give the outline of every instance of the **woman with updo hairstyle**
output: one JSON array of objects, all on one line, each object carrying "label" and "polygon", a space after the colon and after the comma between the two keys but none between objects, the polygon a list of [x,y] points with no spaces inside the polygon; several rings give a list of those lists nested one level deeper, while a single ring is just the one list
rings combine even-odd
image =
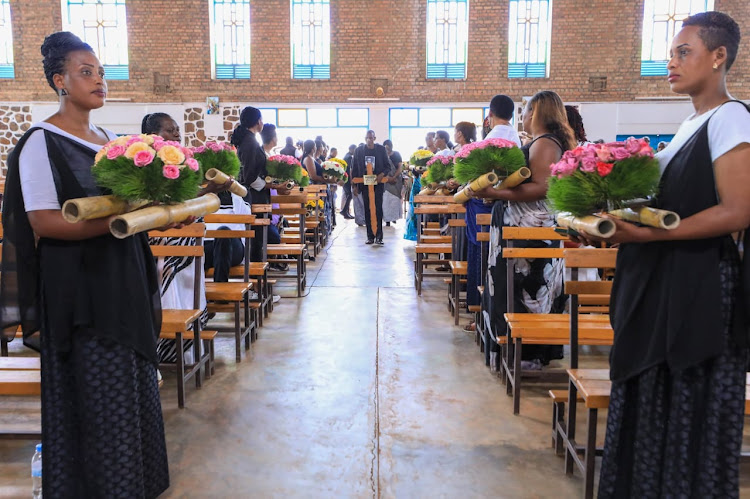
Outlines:
[{"label": "woman with updo hairstyle", "polygon": [[[233,132],[231,138],[231,142],[237,149],[237,153],[241,163],[239,182],[247,188],[249,194],[243,199],[251,204],[270,204],[270,197],[269,186],[265,183],[266,171],[266,156],[255,136],[263,130],[263,123],[260,110],[251,106],[247,106],[241,111],[240,122]],[[250,255],[253,262],[263,261],[263,241],[257,236],[252,241]]]},{"label": "woman with updo hairstyle", "polygon": [[[614,219],[618,229],[609,242],[620,244],[609,312],[615,337],[610,355],[611,392],[598,498],[643,497],[739,498],[740,455],[743,440],[750,317],[750,235],[750,108],[727,93],[726,77],[736,58],[740,40],[740,27],[730,16],[719,12],[704,12],[686,18],[671,44],[667,81],[674,93],[690,96],[695,112],[687,117],[668,146],[656,156],[663,171],[655,207],[677,212],[681,218],[680,226],[672,230],[644,227]],[[744,262],[740,258],[735,234],[744,234]]]},{"label": "woman with updo hairstyle", "polygon": [[68,31],[48,35],[41,48],[45,77],[59,99],[59,110],[45,120],[34,124],[22,137],[10,155],[2,215],[4,231],[0,301],[2,330],[11,332],[20,324],[25,344],[41,351],[41,388],[44,497],[157,497],[169,487],[165,438],[156,373],[156,342],[162,322],[155,263],[144,232],[121,240],[109,234],[109,217],[70,224],[61,217],[61,205],[68,199],[107,194],[95,184],[91,171],[98,150],[117,135],[90,123],[90,111],[103,107],[107,93],[104,69],[90,46]]}]

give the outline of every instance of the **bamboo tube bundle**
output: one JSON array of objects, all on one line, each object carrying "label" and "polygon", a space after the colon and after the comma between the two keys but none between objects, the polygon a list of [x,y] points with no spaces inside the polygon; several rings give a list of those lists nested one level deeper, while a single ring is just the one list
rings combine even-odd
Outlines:
[{"label": "bamboo tube bundle", "polygon": [[464,204],[470,200],[473,196],[472,193],[493,185],[498,182],[498,177],[495,173],[491,172],[479,177],[454,195],[454,201],[457,203]]},{"label": "bamboo tube bundle", "polygon": [[610,211],[610,214],[618,218],[631,222],[639,223],[643,225],[670,230],[676,229],[680,224],[681,220],[679,215],[672,211],[657,209],[643,206],[638,208],[628,208]]},{"label": "bamboo tube bundle", "polygon": [[593,215],[589,215],[581,217],[576,217],[569,213],[560,213],[556,216],[558,225],[563,228],[579,232],[583,232],[601,238],[610,238],[616,231],[616,224],[611,220]]},{"label": "bamboo tube bundle", "polygon": [[215,212],[220,208],[220,200],[216,194],[210,193],[201,197],[192,199],[179,204],[152,206],[118,216],[110,222],[110,231],[115,237],[122,239],[140,232],[151,230],[175,223],[180,223],[191,217],[198,217]]},{"label": "bamboo tube bundle", "polygon": [[273,188],[276,188],[284,190],[292,190],[296,184],[294,180],[281,180],[274,178],[268,175],[265,179],[266,183],[271,184]]},{"label": "bamboo tube bundle", "polygon": [[238,182],[220,170],[213,168],[207,170],[204,177],[209,181],[219,185],[223,185],[231,179],[232,181],[228,190],[232,193],[244,198],[247,194],[247,189]]},{"label": "bamboo tube bundle", "polygon": [[419,193],[419,195],[435,195],[438,187],[436,184],[426,184]]},{"label": "bamboo tube bundle", "polygon": [[526,180],[531,177],[531,170],[527,167],[522,167],[502,180],[496,188],[499,189],[504,189],[516,187],[522,183]]},{"label": "bamboo tube bundle", "polygon": [[128,202],[116,196],[110,195],[105,196],[95,196],[83,198],[70,199],[63,204],[62,211],[63,218],[68,222],[73,223],[127,213],[138,209],[147,204],[149,201],[144,201]]}]

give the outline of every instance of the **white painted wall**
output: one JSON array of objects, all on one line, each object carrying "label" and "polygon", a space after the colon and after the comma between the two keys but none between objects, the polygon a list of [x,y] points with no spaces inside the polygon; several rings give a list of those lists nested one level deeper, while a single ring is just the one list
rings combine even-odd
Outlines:
[{"label": "white painted wall", "polygon": [[[693,112],[692,104],[687,100],[677,100],[659,101],[646,100],[630,102],[595,102],[573,103],[578,104],[589,139],[593,140],[601,138],[607,141],[614,140],[617,135],[654,134],[674,134],[683,120]],[[92,113],[92,121],[99,125],[110,129],[118,133],[139,133],[142,116],[150,112],[167,112],[184,128],[184,107],[202,107],[204,103],[192,103],[144,104],[111,102],[102,108]],[[339,107],[366,107],[370,109],[370,128],[374,130],[379,142],[389,137],[389,107],[485,107],[487,103],[412,103],[390,102],[358,102],[335,104],[310,104],[252,103],[260,107],[292,108]],[[34,121],[42,120],[57,111],[57,103],[32,103],[32,114]]]}]

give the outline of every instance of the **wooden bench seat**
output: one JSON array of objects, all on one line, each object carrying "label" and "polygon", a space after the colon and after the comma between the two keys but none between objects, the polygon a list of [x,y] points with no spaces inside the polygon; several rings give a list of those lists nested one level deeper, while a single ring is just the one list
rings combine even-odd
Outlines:
[{"label": "wooden bench seat", "polygon": [[306,267],[305,260],[307,244],[297,243],[295,244],[272,244],[267,246],[268,261],[275,263],[287,263],[296,262],[296,272],[292,274],[288,273],[279,275],[276,278],[295,279],[297,284],[297,297],[302,296],[302,293],[306,286]]},{"label": "wooden bench seat", "polygon": [[[568,397],[568,412],[566,425],[561,422],[557,422],[557,432],[561,439],[565,452],[565,468],[568,475],[573,474],[573,464],[577,465],[583,475],[584,487],[584,497],[588,499],[593,498],[594,490],[595,456],[602,453],[596,447],[596,441],[598,410],[608,407],[610,398],[611,384],[609,377],[609,371],[605,369],[568,369],[569,382]],[[573,397],[577,400],[582,399],[587,412],[587,430],[584,444],[582,449],[576,441],[576,404],[572,403]]]},{"label": "wooden bench seat", "polygon": [[243,300],[246,294],[251,289],[251,283],[239,282],[222,282],[218,283],[212,282],[206,282],[205,287],[206,299],[209,301],[226,301],[239,302]]},{"label": "wooden bench seat", "polygon": [[41,367],[40,357],[2,357],[0,360],[0,371],[9,370],[17,370],[21,371],[32,370],[39,370]]},{"label": "wooden bench seat", "polygon": [[[569,321],[571,315],[567,314],[543,314],[521,313],[505,313],[504,317],[506,321],[519,323],[530,322],[534,323],[541,322],[562,322]],[[587,315],[579,315],[579,322],[610,323],[610,317],[605,314],[589,314]]]},{"label": "wooden bench seat", "polygon": [[[200,335],[200,339],[204,341],[213,341],[216,337],[218,333],[217,331],[211,331],[201,330]],[[178,333],[172,333],[164,332],[160,334],[160,338],[167,339],[176,339]],[[185,334],[182,332],[184,339],[194,339],[194,335],[192,331]]]},{"label": "wooden bench seat", "polygon": [[0,395],[13,396],[36,396],[41,394],[41,371],[37,370],[0,370]]},{"label": "wooden bench seat", "polygon": [[433,244],[452,244],[452,237],[449,235],[423,235],[420,239],[422,243]]},{"label": "wooden bench seat", "polygon": [[459,325],[461,305],[466,303],[465,299],[461,299],[460,291],[462,282],[466,282],[465,278],[460,277],[468,275],[468,265],[466,261],[462,261],[450,260],[449,264],[451,271],[451,278],[448,293],[448,306],[454,318],[454,325]]},{"label": "wooden bench seat", "polygon": [[201,316],[201,310],[194,310],[165,309],[162,312],[162,322],[161,333],[187,332],[191,324]]},{"label": "wooden bench seat", "polygon": [[[523,340],[523,344],[562,345],[570,344],[570,324],[565,322],[509,322],[508,326],[514,339]],[[597,345],[612,345],[614,333],[609,323],[581,322],[579,326],[578,337],[578,344]],[[516,345],[520,352],[520,344]]]},{"label": "wooden bench seat", "polygon": [[415,246],[415,250],[417,253],[428,254],[438,254],[451,253],[452,249],[451,244],[443,244],[421,243],[417,243]]}]

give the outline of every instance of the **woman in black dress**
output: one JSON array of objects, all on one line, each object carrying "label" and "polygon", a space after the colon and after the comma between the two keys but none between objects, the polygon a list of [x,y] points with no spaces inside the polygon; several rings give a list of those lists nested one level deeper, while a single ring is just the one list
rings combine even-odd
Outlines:
[{"label": "woman in black dress", "polygon": [[598,497],[739,497],[739,458],[742,439],[748,345],[748,264],[746,255],[744,272],[732,234],[744,231],[747,249],[750,208],[750,113],[744,104],[733,100],[726,90],[726,74],[735,60],[740,38],[739,26],[728,16],[714,11],[688,17],[672,42],[668,80],[674,93],[690,95],[696,112],[684,121],[671,144],[657,155],[663,170],[657,207],[675,211],[683,218],[679,228],[670,231],[638,226],[616,220],[617,232],[609,242],[620,244],[611,303],[611,315],[615,338],[610,358],[612,387]]},{"label": "woman in black dress", "polygon": [[[261,132],[263,128],[263,123],[260,110],[251,106],[246,106],[240,114],[240,123],[234,130],[231,137],[231,142],[237,149],[237,153],[242,166],[239,177],[240,183],[246,187],[248,191],[245,201],[251,204],[271,204],[269,188],[265,181],[266,173],[266,155],[256,138],[256,134]],[[262,261],[263,242],[257,236],[252,241],[250,253],[251,261],[256,262]]]},{"label": "woman in black dress", "polygon": [[21,139],[9,159],[3,214],[4,236],[0,301],[3,328],[21,323],[26,344],[41,348],[43,473],[44,497],[156,497],[169,487],[165,439],[156,372],[156,341],[162,320],[156,271],[145,233],[119,240],[109,234],[109,219],[99,219],[70,224],[62,219],[60,207],[66,199],[102,195],[90,172],[99,148],[117,136],[89,123],[90,111],[104,106],[107,90],[103,68],[91,48],[70,32],[58,32],[47,37],[41,48],[47,80],[60,99],[60,109],[45,121],[35,124]]},{"label": "woman in black dress", "polygon": [[[503,226],[528,227],[551,227],[555,225],[555,220],[546,203],[547,181],[550,174],[550,165],[558,161],[564,152],[575,147],[574,134],[568,123],[563,103],[558,95],[551,91],[543,91],[534,95],[528,102],[523,113],[524,130],[529,131],[533,139],[522,147],[528,166],[533,174],[530,180],[514,188],[498,190],[491,187],[476,193],[477,197],[499,200],[494,203],[491,220],[487,286],[483,296],[487,334],[493,336],[487,341],[495,353],[497,346],[494,338],[505,334],[506,324],[503,315],[507,311],[506,290],[506,261],[502,258],[501,231]],[[533,313],[560,313],[564,310],[563,279],[563,261],[559,259],[521,259],[517,262],[514,277],[514,294],[515,311],[527,311]],[[527,370],[539,370],[551,360],[562,358],[562,346],[529,345],[522,349],[522,369]],[[558,242],[532,241],[526,243],[526,247],[551,247]],[[497,364],[489,359],[492,368]]]}]

